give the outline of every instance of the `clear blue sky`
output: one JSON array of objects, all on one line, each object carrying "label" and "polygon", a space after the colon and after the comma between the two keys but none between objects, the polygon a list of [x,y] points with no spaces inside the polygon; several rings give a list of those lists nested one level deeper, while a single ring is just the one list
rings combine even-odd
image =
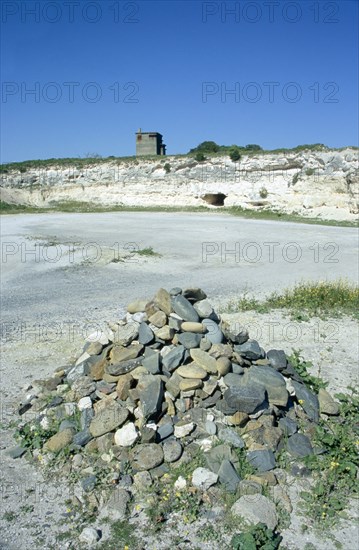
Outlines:
[{"label": "clear blue sky", "polygon": [[258,144],[267,149],[319,142],[334,147],[358,144],[358,2],[349,0],[334,2],[307,0],[294,2],[270,1],[211,2],[191,1],[141,1],[129,2],[105,1],[1,1],[2,36],[1,161],[8,162],[39,158],[84,156],[89,153],[120,156],[135,154],[135,133],[140,126],[143,131],[158,131],[163,134],[168,154],[184,153],[204,140],[213,140],[220,144]]}]

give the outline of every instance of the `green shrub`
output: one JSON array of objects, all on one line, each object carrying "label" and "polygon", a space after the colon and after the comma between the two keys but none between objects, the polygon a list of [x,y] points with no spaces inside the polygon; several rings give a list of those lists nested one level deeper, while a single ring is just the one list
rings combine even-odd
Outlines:
[{"label": "green shrub", "polygon": [[267,198],[268,194],[268,192],[266,188],[264,187],[262,187],[259,192],[260,197],[263,199]]},{"label": "green shrub", "polygon": [[239,161],[241,157],[240,153],[238,148],[233,148],[230,152],[229,157],[230,155],[230,159],[234,162]]},{"label": "green shrub", "polygon": [[195,156],[195,160],[199,162],[202,162],[206,160],[206,159],[205,155],[201,152],[197,152]]},{"label": "green shrub", "polygon": [[167,164],[164,164],[164,170],[167,172],[165,173],[169,173],[171,170],[171,165],[169,163],[165,163]]},{"label": "green shrub", "polygon": [[307,168],[309,169],[306,169],[305,174],[308,176],[310,176],[314,174],[315,173],[315,169],[311,168]]}]

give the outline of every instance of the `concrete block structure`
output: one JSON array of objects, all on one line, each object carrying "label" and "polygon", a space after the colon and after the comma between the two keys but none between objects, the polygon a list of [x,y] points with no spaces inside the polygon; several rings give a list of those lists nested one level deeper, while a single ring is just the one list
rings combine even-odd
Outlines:
[{"label": "concrete block structure", "polygon": [[136,134],[136,156],[153,155],[166,155],[166,145],[162,142],[163,137],[160,133],[156,132],[142,132],[141,127]]}]

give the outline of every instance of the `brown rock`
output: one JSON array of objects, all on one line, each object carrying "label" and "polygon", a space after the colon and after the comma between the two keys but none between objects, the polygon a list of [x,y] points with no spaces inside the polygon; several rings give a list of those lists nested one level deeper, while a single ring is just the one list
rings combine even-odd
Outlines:
[{"label": "brown rock", "polygon": [[153,325],[159,328],[162,328],[167,322],[167,318],[166,314],[162,311],[161,312],[160,310],[155,313],[149,318],[149,322]]},{"label": "brown rock", "polygon": [[90,370],[89,377],[96,381],[102,380],[104,375],[104,370],[107,363],[107,360],[104,358],[92,365],[91,369]]},{"label": "brown rock", "polygon": [[180,382],[179,386],[181,391],[185,391],[194,390],[202,387],[203,383],[202,380],[198,379],[184,379]]},{"label": "brown rock", "polygon": [[91,342],[89,346],[87,347],[86,352],[90,355],[98,355],[101,353],[103,346],[100,342],[94,341],[96,342]]},{"label": "brown rock", "polygon": [[116,345],[111,349],[110,354],[110,360],[111,364],[117,364],[123,361],[126,361],[137,358],[143,350],[143,345],[139,344],[131,344],[125,347],[120,345]]},{"label": "brown rock", "polygon": [[218,373],[222,376],[224,376],[228,373],[230,372],[231,366],[231,362],[229,358],[225,356],[222,356],[217,359],[216,364]]},{"label": "brown rock", "polygon": [[135,385],[135,381],[130,373],[126,374],[125,374],[120,377],[117,383],[116,390],[118,397],[123,401],[124,401],[128,398],[129,394],[129,390]]},{"label": "brown rock", "polygon": [[181,325],[181,330],[185,332],[203,333],[205,330],[205,328],[202,323],[186,321],[184,321]]},{"label": "brown rock", "polygon": [[62,431],[54,435],[49,439],[47,441],[44,446],[44,450],[55,453],[57,453],[63,449],[71,443],[73,438],[74,432],[72,428],[67,428]]},{"label": "brown rock", "polygon": [[141,299],[130,303],[127,308],[127,311],[131,314],[133,314],[139,312],[144,312],[146,307],[147,301],[148,300],[141,300]]},{"label": "brown rock", "polygon": [[153,299],[153,301],[154,305],[162,311],[167,315],[168,315],[172,312],[171,301],[171,297],[169,293],[164,289],[160,288],[155,295]]},{"label": "brown rock", "polygon": [[233,351],[231,346],[227,344],[213,344],[209,350],[209,354],[216,359],[217,359],[222,356],[226,357],[231,358],[233,354]]},{"label": "brown rock", "polygon": [[227,416],[227,421],[232,425],[243,427],[247,424],[249,420],[249,416],[245,413],[237,411],[234,415],[230,416]]},{"label": "brown rock", "polygon": [[174,335],[174,329],[170,328],[168,325],[166,325],[161,328],[155,333],[156,337],[162,340],[169,341],[167,340],[172,340],[172,339]]}]

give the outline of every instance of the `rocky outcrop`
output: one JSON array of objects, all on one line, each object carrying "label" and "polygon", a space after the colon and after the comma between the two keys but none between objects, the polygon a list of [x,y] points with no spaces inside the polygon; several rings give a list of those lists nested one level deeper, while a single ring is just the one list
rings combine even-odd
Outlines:
[{"label": "rocky outcrop", "polygon": [[232,162],[228,156],[213,157],[201,163],[184,156],[169,156],[162,160],[113,159],[82,167],[58,165],[29,169],[25,172],[9,170],[2,174],[1,197],[3,201],[46,207],[65,201],[82,201],[105,205],[144,206],[205,206],[209,203],[216,207],[223,202],[207,199],[220,196],[224,202],[224,206],[240,206],[246,208],[272,208],[287,212],[341,219],[352,219],[359,210],[359,159],[357,150],[349,148],[339,151],[310,151],[243,156],[239,162]]}]

